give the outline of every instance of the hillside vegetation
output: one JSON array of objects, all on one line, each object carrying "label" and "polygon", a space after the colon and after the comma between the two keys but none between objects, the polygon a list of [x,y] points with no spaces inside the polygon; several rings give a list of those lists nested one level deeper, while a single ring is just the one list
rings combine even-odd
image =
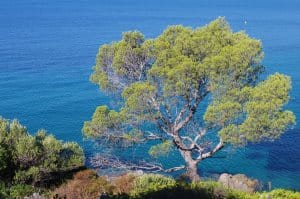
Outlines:
[{"label": "hillside vegetation", "polygon": [[77,143],[71,142],[64,143],[58,140],[52,135],[47,135],[44,130],[37,131],[36,135],[30,135],[25,127],[20,124],[17,120],[10,121],[2,118],[0,118],[0,198],[16,198],[28,195],[36,191],[37,189],[46,188],[53,184],[57,184],[63,180],[68,173],[80,169],[84,164],[84,154],[82,148]]},{"label": "hillside vegetation", "polygon": [[177,181],[172,178],[157,174],[146,174],[139,176],[132,174],[127,174],[110,179],[103,177],[104,176],[99,177],[91,170],[86,170],[76,174],[73,179],[69,181],[53,192],[51,197],[58,198],[68,198],[73,199],[78,198],[89,199],[98,198],[102,195],[103,198],[119,199],[140,199],[144,198],[149,199],[182,199],[186,198],[191,199],[251,199],[300,199],[300,193],[291,190],[277,189],[270,192],[252,193],[247,193],[235,190],[225,188],[220,183],[212,181],[204,181],[193,183],[188,183],[184,181]]}]

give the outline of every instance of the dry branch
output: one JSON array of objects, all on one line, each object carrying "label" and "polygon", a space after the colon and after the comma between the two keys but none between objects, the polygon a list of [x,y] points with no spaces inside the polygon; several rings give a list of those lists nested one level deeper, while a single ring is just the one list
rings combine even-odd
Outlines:
[{"label": "dry branch", "polygon": [[96,154],[95,156],[90,159],[90,161],[93,167],[103,169],[107,169],[111,168],[125,170],[132,170],[130,171],[137,170],[142,170],[146,172],[173,172],[184,169],[185,167],[184,165],[167,169],[164,169],[162,165],[160,164],[143,161],[139,161],[135,163],[124,160],[120,160],[120,159],[114,156],[104,155],[100,154]]}]

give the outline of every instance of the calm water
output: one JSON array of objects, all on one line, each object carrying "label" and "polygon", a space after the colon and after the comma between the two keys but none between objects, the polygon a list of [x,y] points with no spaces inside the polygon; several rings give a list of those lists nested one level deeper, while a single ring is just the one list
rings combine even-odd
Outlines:
[{"label": "calm water", "polygon": [[[88,120],[94,111],[96,106],[107,103],[110,99],[103,95],[96,86],[88,81],[99,45],[119,39],[122,31],[138,29],[148,37],[158,36],[167,25],[178,24],[195,27],[204,25],[219,16],[225,16],[235,30],[245,29],[252,37],[261,39],[264,45],[264,50],[266,55],[263,63],[267,68],[267,74],[278,71],[292,76],[293,86],[291,101],[287,107],[295,112],[300,119],[300,2],[295,0],[276,1],[278,0],[254,0],[247,2],[236,0],[225,1],[221,0],[174,0],[170,1],[156,0],[147,1],[133,0],[54,0],[50,1],[42,0],[0,0],[0,115],[6,118],[18,118],[32,132],[44,128],[56,135],[61,140],[74,140],[81,143],[89,157],[94,151],[92,143],[82,141],[81,130],[83,121]],[[278,140],[274,142],[255,145],[235,151],[228,149],[220,155],[226,159],[214,158],[204,162],[200,167],[201,174],[206,175],[223,172],[238,173],[244,173],[265,182],[271,181],[274,187],[294,188],[300,190],[300,127],[299,122],[294,129],[289,131]],[[167,166],[175,165],[181,160],[170,158],[170,162],[164,161]]]}]

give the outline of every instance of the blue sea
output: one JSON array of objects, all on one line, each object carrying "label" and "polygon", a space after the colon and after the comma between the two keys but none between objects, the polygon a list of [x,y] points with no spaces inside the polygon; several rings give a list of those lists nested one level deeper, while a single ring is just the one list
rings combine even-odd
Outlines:
[{"label": "blue sea", "polygon": [[[252,37],[260,39],[264,46],[265,58],[263,63],[266,67],[266,75],[276,72],[280,72],[291,76],[293,83],[290,102],[286,107],[296,113],[297,118],[300,118],[300,1],[294,0],[254,0],[250,1],[232,0],[144,0],[25,0],[0,0],[0,115],[10,119],[17,118],[33,133],[42,128],[52,133],[59,139],[77,141],[84,147],[87,157],[91,156],[97,149],[92,142],[83,140],[81,130],[84,121],[89,120],[97,106],[109,103],[109,97],[104,95],[97,86],[89,82],[89,77],[99,46],[115,40],[119,40],[122,32],[130,30],[141,30],[148,38],[158,36],[168,25],[179,24],[194,27],[202,26],[219,16],[225,16],[235,31],[244,30]],[[235,173],[243,173],[264,183],[272,182],[272,187],[290,188],[300,190],[300,120],[293,129],[286,132],[279,140],[252,145],[241,149],[233,149],[227,148],[222,154],[224,158],[213,158],[203,162],[199,168],[202,175],[208,176],[224,172]],[[164,162],[167,167],[182,164],[182,159],[170,157]]]}]

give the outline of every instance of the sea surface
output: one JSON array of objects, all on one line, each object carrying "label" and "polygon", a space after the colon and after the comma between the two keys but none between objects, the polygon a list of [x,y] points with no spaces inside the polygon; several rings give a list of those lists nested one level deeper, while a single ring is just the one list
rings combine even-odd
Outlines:
[{"label": "sea surface", "polygon": [[[104,95],[97,86],[89,82],[89,77],[99,46],[112,41],[119,40],[122,32],[130,30],[141,30],[148,38],[158,36],[168,25],[181,24],[187,26],[196,27],[204,25],[220,16],[225,16],[235,31],[244,30],[252,37],[260,39],[263,43],[265,55],[263,63],[266,67],[266,75],[278,72],[292,76],[293,86],[290,103],[286,107],[294,111],[297,117],[300,118],[300,1],[294,0],[254,0],[250,1],[232,0],[152,0],[148,1],[136,0],[17,0],[0,0],[0,115],[10,119],[17,118],[33,133],[42,128],[52,133],[59,139],[77,141],[84,147],[87,156],[91,157],[97,148],[89,141],[83,141],[81,130],[84,121],[89,120],[97,106],[109,103],[109,97]],[[242,149],[232,149],[228,148],[222,153],[222,157],[213,158],[203,162],[199,168],[202,175],[208,176],[224,172],[235,173],[244,173],[265,183],[272,182],[272,187],[282,187],[300,190],[300,123],[298,118],[297,124],[293,129],[286,132],[279,140],[252,145]],[[170,157],[162,162],[167,166],[174,166],[183,162],[180,158]]]}]

